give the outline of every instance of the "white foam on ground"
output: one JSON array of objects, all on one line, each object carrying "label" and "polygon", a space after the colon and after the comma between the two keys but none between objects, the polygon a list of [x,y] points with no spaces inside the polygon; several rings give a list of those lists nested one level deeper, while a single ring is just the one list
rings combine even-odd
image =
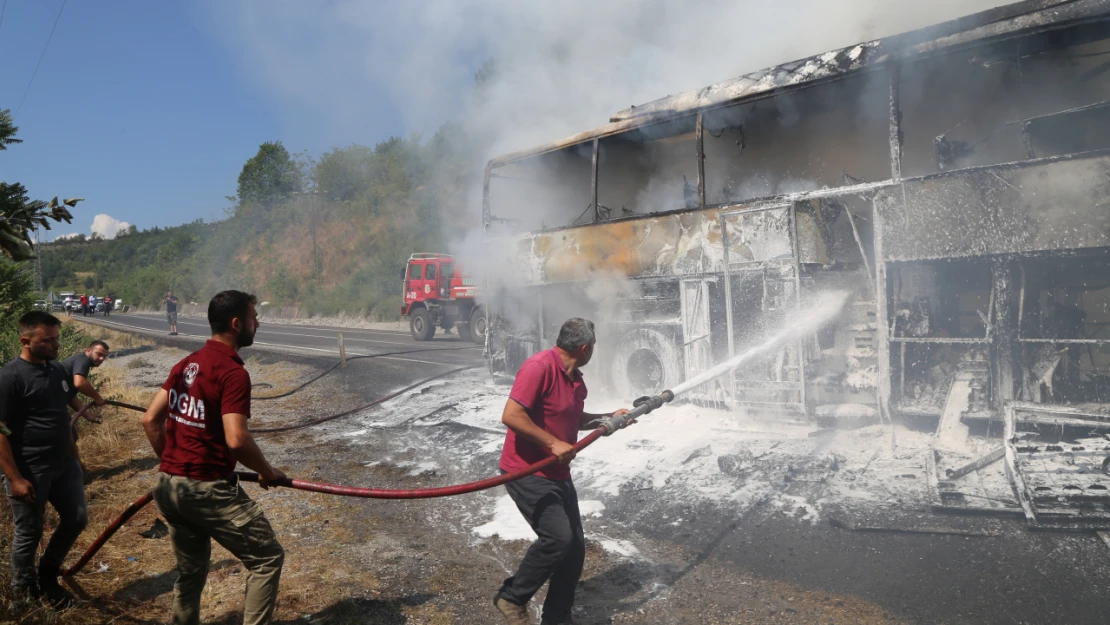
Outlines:
[{"label": "white foam on ground", "polygon": [[497,499],[492,512],[492,518],[485,524],[475,527],[471,531],[476,535],[483,538],[490,538],[495,536],[508,541],[519,540],[534,541],[537,535],[531,528],[512,500],[508,495],[503,495]]},{"label": "white foam on ground", "polygon": [[[493,507],[492,516],[489,521],[472,529],[472,533],[479,537],[488,539],[495,536],[505,541],[534,541],[537,536],[520,513],[512,499],[506,494],[497,499]],[[627,540],[617,540],[604,536],[587,533],[587,538],[595,541],[606,551],[615,555],[632,558],[639,556],[640,552],[633,543]],[[604,503],[594,500],[584,500],[579,502],[580,511],[583,518],[599,517],[605,508]]]},{"label": "white foam on ground", "polygon": [[[831,431],[786,417],[706,407],[678,402],[667,404],[627,428],[594,443],[572,462],[572,471],[588,533],[592,519],[605,518],[606,507],[630,492],[653,491],[650,496],[678,506],[708,502],[738,517],[762,502],[778,507],[784,517],[798,523],[819,523],[826,505],[850,503],[871,506],[912,505],[927,501],[926,459],[933,436],[897,426],[876,425],[854,430]],[[497,475],[497,459],[506,431],[500,419],[511,387],[491,380],[486,372],[478,370],[458,374],[415,390],[352,419],[352,429],[409,424],[428,437],[406,437],[396,442],[410,450],[437,450],[448,454],[444,465],[488,466],[488,475]],[[534,534],[502,489],[489,508],[478,513],[468,530],[482,539],[497,536],[505,540],[533,540]],[[597,388],[597,370],[587,366],[583,372],[590,391],[586,411],[604,414],[628,405],[627,398],[608,397]],[[435,441],[441,425],[447,422],[470,429],[466,444],[440,448]],[[867,406],[825,407],[829,413],[865,413]],[[612,545],[614,553],[628,553],[628,546]]]},{"label": "white foam on ground", "polygon": [[[819,432],[817,426],[780,417],[711,408],[691,404],[671,403],[639,419],[637,423],[589,446],[572,462],[572,475],[582,500],[604,502],[627,491],[654,490],[678,503],[711,501],[739,514],[784,488],[782,473],[788,465],[835,456],[839,469],[829,474],[822,497],[828,500],[879,503],[926,500],[925,457],[932,435],[896,426],[897,447],[892,449],[890,425],[873,425],[861,429]],[[423,416],[451,403],[455,406],[413,424],[427,425],[431,437],[434,423],[448,421],[474,429],[471,445],[451,449],[462,464],[476,460],[489,461],[489,475],[497,474],[497,456],[504,439],[505,426],[499,422],[510,387],[492,382],[483,371],[461,373],[425,392],[415,391],[363,415],[360,427],[396,424]],[[591,390],[586,406],[588,412],[607,412],[627,406],[627,402]],[[718,463],[720,456],[737,454],[755,459],[740,475],[725,475]],[[506,531],[523,521],[510,501],[511,524]],[[481,532],[502,535],[493,520]],[[583,514],[604,517],[605,509],[583,509]],[[434,443],[405,441],[410,446],[434,448]],[[593,373],[588,366],[583,372],[589,386]],[[810,512],[800,515],[810,522],[814,517]],[[820,514],[812,500],[806,504]]]},{"label": "white foam on ground", "polygon": [[605,539],[597,541],[605,551],[617,555],[631,558],[640,556],[639,550],[630,541],[624,540]]}]

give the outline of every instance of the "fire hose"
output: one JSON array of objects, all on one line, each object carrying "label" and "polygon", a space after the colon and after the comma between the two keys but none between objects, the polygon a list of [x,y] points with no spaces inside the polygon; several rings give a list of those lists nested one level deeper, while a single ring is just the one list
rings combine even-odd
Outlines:
[{"label": "fire hose", "polygon": [[[424,499],[460,495],[488,489],[525,477],[559,462],[555,455],[520,470],[469,483],[443,487],[416,489],[383,489],[348,486],[287,478],[273,485],[294,489],[348,497],[382,499]],[[658,395],[637,399],[631,412],[601,420],[596,429],[572,447],[576,454],[603,436],[607,436],[628,425],[631,421],[652,411],[673,400],[674,394],[667,389]],[[154,499],[152,491],[131,504],[104,530],[76,563],[62,572],[67,577],[79,573],[119,528]],[[234,473],[241,481],[260,482],[258,474],[238,471]],[[146,411],[142,407],[111,401],[112,405],[139,411]],[[91,404],[85,406],[77,416],[89,408]],[[405,391],[399,391],[390,396],[395,396]],[[379,399],[377,403],[384,402],[387,398]]]}]

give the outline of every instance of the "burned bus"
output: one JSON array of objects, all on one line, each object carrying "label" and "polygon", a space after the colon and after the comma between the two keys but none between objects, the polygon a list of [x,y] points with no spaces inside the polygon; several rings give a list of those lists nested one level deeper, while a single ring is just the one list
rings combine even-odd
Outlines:
[{"label": "burned bus", "polygon": [[592,369],[624,399],[670,387],[748,347],[777,319],[804,304],[809,293],[848,288],[856,297],[838,323],[697,390],[697,400],[833,419],[939,418],[954,409],[962,419],[994,418],[1008,401],[1100,412],[1110,398],[1110,1],[1030,0],[915,31],[821,54],[620,111],[604,126],[555,142],[492,159],[485,170],[483,217],[487,247],[507,250],[507,274],[489,296],[494,317],[487,350],[493,370],[512,375],[527,356],[553,344],[560,322],[572,315],[596,319],[602,345]]}]

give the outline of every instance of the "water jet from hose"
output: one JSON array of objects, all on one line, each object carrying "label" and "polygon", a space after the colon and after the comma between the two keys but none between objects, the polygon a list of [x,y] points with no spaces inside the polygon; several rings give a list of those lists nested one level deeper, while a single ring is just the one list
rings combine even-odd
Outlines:
[{"label": "water jet from hose", "polygon": [[637,399],[636,408],[627,415],[617,416],[601,421],[607,435],[625,426],[630,421],[657,408],[678,396],[694,388],[728,373],[744,364],[779,348],[790,341],[814,332],[840,314],[850,299],[850,294],[847,290],[820,294],[796,316],[783,325],[781,329],[770,336],[763,342],[704,372],[681,383],[670,390],[664,391],[656,396]]}]

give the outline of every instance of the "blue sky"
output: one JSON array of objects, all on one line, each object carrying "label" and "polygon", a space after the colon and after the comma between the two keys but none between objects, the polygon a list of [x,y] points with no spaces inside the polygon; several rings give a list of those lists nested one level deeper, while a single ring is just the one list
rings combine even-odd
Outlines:
[{"label": "blue sky", "polygon": [[[226,195],[234,195],[239,169],[263,141],[281,140],[293,151],[308,150],[315,155],[333,146],[355,142],[371,144],[405,129],[389,98],[367,98],[359,108],[364,123],[338,126],[303,98],[282,98],[259,75],[249,54],[233,43],[218,0],[177,2],[69,0],[65,6],[52,39],[21,109],[14,118],[23,142],[0,154],[0,179],[23,182],[33,197],[83,196],[72,226],[58,225],[51,234],[89,231],[94,215],[101,213],[146,228],[221,217]],[[15,113],[63,0],[7,0],[0,30],[0,80],[5,86],[0,106]],[[380,87],[360,75],[361,90],[371,94]],[[292,48],[300,42],[285,41]]]}]

